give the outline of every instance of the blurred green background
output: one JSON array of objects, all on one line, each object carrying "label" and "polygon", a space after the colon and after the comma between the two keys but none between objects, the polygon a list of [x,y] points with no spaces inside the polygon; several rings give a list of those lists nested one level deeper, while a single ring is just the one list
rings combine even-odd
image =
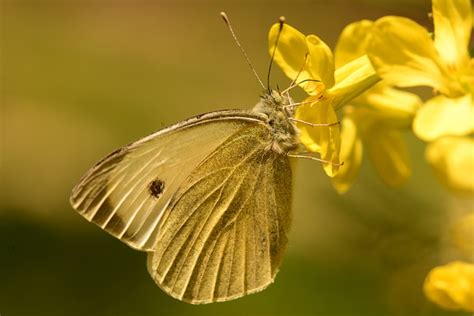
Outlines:
[{"label": "blurred green background", "polygon": [[[340,196],[334,191],[318,163],[298,160],[294,174],[294,219],[288,252],[275,283],[263,292],[230,302],[196,307],[180,302],[164,294],[147,274],[145,254],[131,249],[79,216],[67,203],[71,188],[92,164],[115,148],[146,135],[155,130],[200,113],[225,108],[250,108],[257,102],[260,88],[218,14],[223,10],[227,12],[241,41],[261,76],[265,78],[268,64],[267,31],[280,15],[285,15],[289,23],[305,33],[315,33],[333,47],[341,30],[348,23],[365,18],[374,19],[388,14],[403,15],[429,26],[430,0],[246,1],[35,1],[1,1],[1,133],[0,208],[0,314],[4,316],[25,315],[412,315],[465,315],[440,310],[424,298],[421,288],[426,273],[434,266],[444,263],[457,255],[450,245],[446,233],[460,206],[436,180],[423,159],[424,144],[407,134],[413,161],[413,177],[400,189],[388,189],[380,181],[370,165],[366,163],[356,184],[348,194]],[[283,87],[289,84],[276,67],[271,80]]]}]

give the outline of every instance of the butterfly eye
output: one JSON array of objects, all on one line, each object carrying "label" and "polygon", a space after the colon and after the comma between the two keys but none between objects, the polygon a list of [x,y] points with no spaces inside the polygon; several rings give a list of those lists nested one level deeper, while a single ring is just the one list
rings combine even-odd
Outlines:
[{"label": "butterfly eye", "polygon": [[148,187],[148,190],[151,196],[157,199],[158,198],[161,196],[163,192],[165,187],[165,183],[161,180],[160,179],[156,179],[151,182]]},{"label": "butterfly eye", "polygon": [[267,94],[267,97],[270,102],[274,105],[276,105],[280,104],[282,100],[282,96],[281,96],[280,92],[276,91],[277,90],[272,90],[271,92]]}]

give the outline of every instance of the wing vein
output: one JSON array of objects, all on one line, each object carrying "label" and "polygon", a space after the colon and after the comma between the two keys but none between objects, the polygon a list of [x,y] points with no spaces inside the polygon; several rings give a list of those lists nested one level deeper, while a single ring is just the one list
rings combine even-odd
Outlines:
[{"label": "wing vein", "polygon": [[[185,219],[185,222],[189,221],[189,220],[204,202],[208,200],[215,192],[222,188],[222,185],[218,185],[215,189],[205,196],[205,197],[202,201],[198,202],[192,210],[190,215]],[[175,237],[184,226],[184,222],[173,234],[173,235],[169,240],[162,252],[164,253],[169,250],[168,249]],[[165,276],[167,274],[171,264],[170,264],[167,269],[168,270],[165,272]],[[161,257],[158,262],[159,265],[161,262]],[[171,261],[174,262],[175,258]]]},{"label": "wing vein", "polygon": [[[174,238],[188,222],[190,218],[194,215],[195,212],[207,198],[210,195],[206,195],[206,199],[196,205],[190,213],[184,220],[181,224],[179,228],[177,228],[172,237],[167,244],[163,251],[163,252],[167,251],[168,247],[169,247],[171,242]],[[253,155],[258,149],[255,149],[245,157],[240,163],[236,165],[226,178],[223,179],[218,188],[224,185],[227,181],[233,174],[237,168]],[[183,196],[185,196],[188,191],[192,189],[195,184],[206,180],[206,176],[201,177],[191,185],[184,191],[173,205],[177,204]],[[215,192],[217,189],[213,191],[212,190],[211,194]],[[237,192],[235,190],[234,194]],[[215,172],[210,173],[214,174]]]},{"label": "wing vein", "polygon": [[[206,219],[204,223],[199,230],[198,234],[196,234],[191,242],[191,246],[186,253],[185,257],[184,262],[186,262],[191,251],[194,245],[200,234],[206,225],[208,221],[212,214],[211,210],[206,218]],[[212,193],[207,196],[208,198],[212,196],[213,193],[220,189],[219,195],[213,205],[212,210],[214,210],[222,194],[223,190],[223,183],[218,187],[212,191]],[[174,283],[173,284],[173,289],[180,275],[184,264],[182,264],[179,268],[178,272],[177,273],[177,278],[176,278]],[[190,278],[188,278],[188,280],[183,288],[183,293],[184,293],[188,285]],[[195,209],[199,208],[199,207],[202,203],[201,204]],[[199,253],[198,255],[195,257],[199,257]],[[192,271],[195,268],[193,267]],[[182,247],[184,246],[183,244]]]},{"label": "wing vein", "polygon": [[[124,193],[122,197],[119,201],[114,207],[110,213],[109,217],[107,219],[101,227],[104,228],[109,222],[123,203],[132,192],[141,182],[139,181],[135,181],[135,183]],[[129,185],[132,181],[136,179],[153,161],[157,157],[161,154],[161,150],[156,154],[135,173],[133,174],[127,182],[122,185],[126,186]],[[154,168],[158,168],[158,167],[163,164],[161,163],[156,166],[154,166]],[[153,169],[149,168],[152,169],[146,174],[148,175]],[[135,201],[137,197],[135,197],[133,201]],[[143,177],[141,178],[145,178],[147,177]]]},{"label": "wing vein", "polygon": [[[84,200],[90,193],[95,187],[90,185],[89,190],[81,192],[82,193],[81,195],[85,198],[76,206],[80,209],[89,209],[91,205],[95,200],[95,198],[101,194],[106,188],[107,190],[107,185],[103,185],[98,191],[94,192],[95,196],[93,200],[89,202],[89,204],[88,205],[84,207],[80,207],[84,201]],[[105,169],[103,173],[105,173],[109,171],[109,169],[113,169],[118,170],[117,174],[113,175],[115,176],[108,179],[109,180],[113,180],[120,176],[123,171],[124,169],[125,171],[126,166],[125,166],[120,169],[116,169],[117,167],[117,163],[114,163],[113,165],[106,169]],[[91,183],[97,178],[99,174],[94,174],[83,181],[88,181],[85,183],[81,182],[80,186],[82,190],[86,185]]]},{"label": "wing vein", "polygon": [[[225,179],[221,183],[219,187],[222,187],[221,192],[213,207],[210,211],[204,223],[201,227],[198,233],[193,239],[191,246],[186,253],[185,261],[186,261],[191,250],[194,246],[196,241],[200,235],[203,230],[206,226],[214,212],[215,208],[218,204],[222,195],[221,195],[225,185],[229,179],[242,164],[253,156],[258,150],[257,148],[248,155],[237,165],[233,169]],[[232,198],[230,198],[228,204],[230,204],[239,190],[242,183],[246,177],[242,177],[242,179],[238,185],[236,185],[234,192],[233,190]],[[191,217],[197,209],[202,203],[194,209],[191,215],[187,217],[185,221],[176,232],[175,235],[184,227],[186,223]],[[216,225],[209,229],[209,233],[203,243],[204,246],[207,242],[209,237]],[[193,271],[198,260],[193,260],[193,266],[190,270]],[[185,288],[187,287],[192,276],[192,272],[187,280]],[[201,247],[201,252],[195,257],[199,258],[200,253],[203,251]],[[248,173],[250,168],[247,168],[247,175]],[[167,246],[168,248],[171,243],[168,243]],[[223,209],[227,210],[228,206]],[[173,240],[174,237],[169,240]]]},{"label": "wing vein", "polygon": [[[105,201],[116,188],[120,185],[120,181],[122,181],[125,176],[122,174],[117,174],[117,178],[119,178],[119,175],[121,175],[120,179],[112,186],[109,188],[104,196],[103,195],[97,204],[96,203],[92,212],[89,217],[89,221],[93,221],[99,210]],[[93,202],[100,196],[98,193],[90,203],[89,205],[93,204]],[[105,185],[99,192],[103,192],[106,187]]]},{"label": "wing vein", "polygon": [[[271,261],[271,251],[270,228],[270,213],[269,208],[271,207],[269,204],[267,199],[264,199],[264,204],[265,202],[264,209],[264,216],[266,224],[266,227],[265,231],[266,235],[266,249],[268,257],[268,261],[267,263],[269,266],[270,275],[272,274]],[[269,174],[264,172],[264,176],[263,186],[262,190],[266,196],[268,192],[268,187],[269,181],[273,180],[268,178]],[[272,164],[273,164],[275,160],[273,158]]]},{"label": "wing vein", "polygon": [[275,188],[273,187],[270,194],[274,202],[275,208],[274,206],[273,211],[275,216],[274,219],[275,223],[276,239],[277,245],[275,248],[279,249],[280,245],[280,227],[278,213],[278,207],[276,197]]},{"label": "wing vein", "polygon": [[[225,228],[221,229],[215,239],[215,242],[211,251],[211,253],[210,257],[211,257],[213,252],[214,252],[215,245],[224,231],[226,231],[226,227],[228,227],[228,223]],[[219,273],[217,273],[214,279],[212,291],[212,293],[215,293],[216,287],[216,282],[219,275]],[[252,152],[251,155],[248,155],[245,160],[244,158],[240,164],[239,165],[243,163],[245,161],[251,158],[255,154],[258,152],[258,149]],[[243,181],[246,177],[245,175],[240,182],[236,187],[238,189],[241,187]],[[249,198],[247,198],[242,205],[240,209],[248,202]],[[198,288],[200,292],[202,277],[199,283],[198,284]],[[209,233],[204,243],[204,244],[208,242],[210,235]],[[197,261],[194,261],[192,269],[194,271]],[[203,275],[205,275],[208,269],[206,265]],[[239,211],[236,217],[239,217],[242,213],[243,212]],[[186,288],[188,286],[190,279],[189,277],[186,284]],[[250,170],[251,164],[247,170],[247,175]],[[212,231],[215,229],[215,225],[209,230]],[[236,196],[235,195],[238,190],[235,190],[234,193],[234,197]],[[200,252],[198,257],[200,256],[202,252],[202,247]],[[234,172],[238,168],[234,168]],[[231,223],[235,223],[234,219]],[[235,198],[233,198],[229,200],[231,201]],[[255,182],[254,184],[254,189],[255,187]],[[227,206],[225,209],[227,210]],[[234,246],[232,247],[235,247],[235,243]]]},{"label": "wing vein", "polygon": [[230,264],[230,271],[228,279],[228,283],[227,287],[226,296],[227,297],[231,287],[232,276],[235,253],[235,249],[236,249],[235,245],[236,241],[236,229],[237,223],[234,223],[233,228],[233,242],[232,257],[231,255],[229,266]]}]

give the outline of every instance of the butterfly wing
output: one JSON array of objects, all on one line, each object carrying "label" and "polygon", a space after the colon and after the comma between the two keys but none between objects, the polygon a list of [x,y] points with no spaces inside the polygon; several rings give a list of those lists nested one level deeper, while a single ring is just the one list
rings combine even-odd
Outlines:
[{"label": "butterfly wing", "polygon": [[113,152],[88,171],[73,190],[70,200],[73,207],[84,217],[135,249],[148,251],[153,250],[160,220],[175,192],[184,180],[199,163],[232,135],[250,126],[263,126],[262,118],[251,112],[228,110],[201,115],[162,130]]},{"label": "butterfly wing", "polygon": [[170,295],[181,300],[196,304],[230,300],[244,295],[262,290],[272,282],[278,270],[287,242],[287,235],[290,219],[291,195],[291,170],[287,156],[268,150],[269,136],[267,127],[255,125],[233,135],[211,153],[186,179],[175,194],[163,216],[157,240],[155,251],[148,254],[148,270],[157,284]]}]

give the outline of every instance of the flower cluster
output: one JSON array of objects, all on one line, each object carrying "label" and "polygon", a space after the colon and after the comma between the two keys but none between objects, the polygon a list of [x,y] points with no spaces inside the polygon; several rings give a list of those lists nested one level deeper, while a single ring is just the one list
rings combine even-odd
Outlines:
[{"label": "flower cluster", "polygon": [[[433,33],[406,17],[388,16],[374,21],[364,20],[348,25],[341,34],[334,52],[316,35],[305,35],[289,25],[274,24],[269,33],[269,50],[275,61],[294,84],[304,89],[309,96],[296,106],[296,118],[300,133],[300,139],[308,151],[320,154],[326,174],[331,177],[332,184],[338,192],[343,193],[350,188],[357,176],[365,152],[383,181],[390,186],[397,186],[403,183],[411,174],[408,150],[403,139],[403,132],[411,132],[426,143],[425,159],[432,167],[437,177],[452,191],[472,195],[474,191],[474,59],[469,56],[469,46],[473,25],[471,0],[432,0]],[[425,290],[426,296],[443,307],[454,309],[459,308],[474,311],[474,265],[467,262],[455,262],[433,269],[426,279]],[[409,92],[405,89],[418,86],[431,87],[434,95],[424,102],[414,93]],[[340,125],[334,125],[338,120],[337,112],[341,114]]]},{"label": "flower cluster", "polygon": [[[367,56],[368,36],[374,26],[374,22],[365,20],[348,25],[340,36],[334,55],[326,44],[315,35],[305,36],[291,26],[285,25],[279,35],[279,26],[274,24],[269,33],[270,52],[275,48],[276,38],[280,35],[275,55],[275,61],[292,81],[296,79],[309,96],[296,110],[297,120],[321,124],[328,124],[337,121],[336,109],[343,111],[342,126],[332,126],[328,128],[314,127],[301,123],[299,127],[301,133],[300,138],[308,150],[320,153],[322,159],[330,163],[322,164],[326,172],[332,179],[333,184],[337,191],[342,193],[347,191],[355,179],[361,166],[364,146],[371,160],[384,182],[392,186],[400,185],[410,174],[408,152],[402,137],[402,131],[410,128],[415,114],[422,103],[420,99],[414,94],[396,89],[380,79]],[[345,164],[341,167],[337,166],[341,161]]]},{"label": "flower cluster", "polygon": [[441,180],[452,190],[470,193],[474,193],[474,176],[467,176],[474,173],[474,140],[471,135],[474,131],[474,59],[470,58],[468,49],[472,28],[472,9],[470,0],[433,0],[433,10],[434,32],[433,36],[424,28],[415,22],[405,18],[392,16],[382,18],[375,22],[371,44],[368,50],[372,63],[384,81],[399,87],[428,86],[434,89],[435,96],[427,101],[416,113],[412,128],[414,133],[421,139],[429,143],[425,156]]}]

